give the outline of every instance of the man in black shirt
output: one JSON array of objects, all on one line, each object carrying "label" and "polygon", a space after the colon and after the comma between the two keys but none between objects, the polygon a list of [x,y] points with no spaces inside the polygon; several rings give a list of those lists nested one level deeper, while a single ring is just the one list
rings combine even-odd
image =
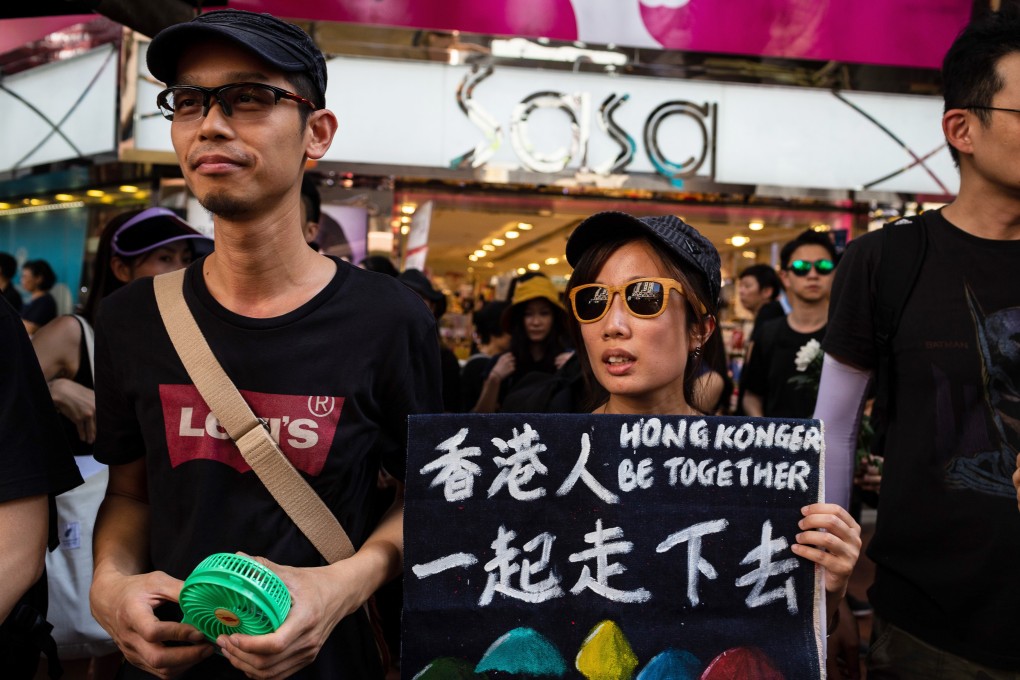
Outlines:
[{"label": "man in black shirt", "polygon": [[[308,248],[301,230],[300,189],[306,161],[324,156],[338,128],[336,116],[325,107],[326,63],[320,51],[303,30],[265,14],[220,9],[161,31],[147,48],[147,63],[154,76],[169,85],[157,98],[189,189],[214,216],[216,251],[187,268],[183,297],[215,356],[257,416],[264,420],[283,452],[344,526],[357,552],[350,558],[328,565],[255,475],[202,399],[169,340],[156,306],[151,278],[137,281],[105,299],[96,328],[97,458],[110,465],[109,488],[95,528],[95,575],[90,599],[95,614],[133,664],[123,677],[176,676],[186,672],[189,678],[297,677],[321,680],[379,678],[383,669],[363,604],[381,584],[399,574],[402,561],[402,493],[380,519],[377,482],[381,468],[399,481],[404,477],[408,414],[441,411],[438,342],[434,319],[414,293],[393,279],[362,270]],[[260,636],[220,635],[212,646],[174,610],[184,578],[210,553],[237,551],[259,557],[283,579],[294,599],[286,620],[276,632]]]},{"label": "man in black shirt", "polygon": [[20,312],[23,306],[23,301],[13,283],[13,279],[17,271],[17,260],[7,252],[0,252],[0,292],[2,296],[16,311]]},{"label": "man in black shirt", "polygon": [[811,374],[804,367],[807,357],[819,344],[825,333],[829,301],[836,255],[834,246],[827,234],[808,230],[784,246],[780,253],[781,277],[791,308],[790,314],[764,322],[756,331],[750,358],[741,375],[741,383],[744,393],[742,402],[745,413],[751,416],[809,418],[814,409],[815,389],[804,381],[790,380],[801,374],[806,378]]},{"label": "man in black shirt", "polygon": [[48,498],[81,484],[81,477],[65,440],[43,376],[21,319],[5,301],[0,301],[0,405],[0,558],[0,658],[5,677],[31,679],[38,663],[40,650],[28,628],[36,614],[46,616],[46,581],[42,577],[47,542],[56,543],[55,513],[50,514]]},{"label": "man in black shirt", "polygon": [[[867,553],[876,564],[875,581],[867,596],[875,610],[868,678],[1015,678],[1020,671],[1020,592],[1016,573],[1020,558],[1020,514],[1012,480],[1020,447],[1020,386],[1020,278],[1020,197],[1020,12],[1015,4],[1003,3],[1002,10],[975,20],[956,40],[943,60],[944,105],[942,128],[961,175],[958,197],[945,207],[902,222],[901,228],[923,230],[926,242],[923,259],[889,346],[888,411],[877,525]],[[873,318],[880,291],[879,263],[891,257],[909,267],[918,254],[885,252],[881,232],[853,239],[845,252],[834,285],[829,329],[823,344],[826,355],[816,415],[825,422],[827,500],[846,504],[859,410],[881,358]]]}]

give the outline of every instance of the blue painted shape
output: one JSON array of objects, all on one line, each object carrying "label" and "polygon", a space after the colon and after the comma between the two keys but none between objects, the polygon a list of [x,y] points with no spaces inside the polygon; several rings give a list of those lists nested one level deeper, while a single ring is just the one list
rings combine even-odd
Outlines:
[{"label": "blue painted shape", "polygon": [[636,680],[698,680],[703,666],[699,659],[689,652],[673,649],[668,649],[653,658],[639,674]]},{"label": "blue painted shape", "polygon": [[496,640],[485,653],[476,667],[474,672],[496,671],[522,675],[553,677],[563,677],[567,670],[566,663],[561,654],[545,636],[530,628],[522,627],[511,630]]}]

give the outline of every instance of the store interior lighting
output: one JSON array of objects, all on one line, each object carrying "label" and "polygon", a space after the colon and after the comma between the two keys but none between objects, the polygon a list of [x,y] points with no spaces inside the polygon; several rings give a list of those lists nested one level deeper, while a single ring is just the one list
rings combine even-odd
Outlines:
[{"label": "store interior lighting", "polygon": [[742,247],[746,245],[750,242],[750,238],[746,236],[741,235],[737,235],[732,237],[729,241],[732,245],[738,248]]},{"label": "store interior lighting", "polygon": [[748,223],[748,229],[752,231],[759,231],[763,230],[765,225],[761,220],[755,220]]},{"label": "store interior lighting", "polygon": [[[84,201],[72,201],[72,202],[41,204],[36,204],[23,207],[9,207],[5,209],[0,208],[0,215],[9,216],[32,213],[71,209],[76,208],[85,207]],[[5,203],[0,205],[9,205]]]},{"label": "store interior lighting", "polygon": [[0,202],[0,216],[22,214],[34,212],[82,207],[90,205],[121,205],[125,207],[135,207],[150,197],[151,192],[132,185],[126,184],[116,188],[110,187],[104,189],[94,188],[69,192],[61,192],[50,195],[25,196],[16,198],[12,197]]}]

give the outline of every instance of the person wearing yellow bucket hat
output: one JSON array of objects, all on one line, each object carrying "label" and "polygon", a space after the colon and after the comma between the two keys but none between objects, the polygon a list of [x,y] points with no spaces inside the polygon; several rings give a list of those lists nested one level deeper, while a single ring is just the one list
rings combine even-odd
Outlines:
[{"label": "person wearing yellow bucket hat", "polygon": [[479,399],[470,411],[478,413],[496,412],[503,400],[521,378],[531,372],[553,373],[566,362],[572,353],[566,339],[566,309],[560,299],[560,295],[552,281],[543,275],[535,275],[526,279],[519,279],[512,295],[511,304],[501,316],[502,327],[512,336],[510,350],[492,360],[489,371],[484,378]]}]

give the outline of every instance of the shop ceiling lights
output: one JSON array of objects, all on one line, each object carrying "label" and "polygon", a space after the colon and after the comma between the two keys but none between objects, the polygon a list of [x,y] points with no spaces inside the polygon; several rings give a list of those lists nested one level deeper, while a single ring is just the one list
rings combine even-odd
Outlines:
[{"label": "shop ceiling lights", "polygon": [[472,254],[468,256],[469,261],[476,262],[477,262],[479,258],[476,255]]},{"label": "shop ceiling lights", "polygon": [[491,240],[494,246],[503,246],[505,243],[505,239],[495,238]]},{"label": "shop ceiling lights", "polygon": [[85,192],[90,197],[99,198],[104,196],[105,192],[103,190],[93,189]]},{"label": "shop ceiling lights", "polygon": [[8,209],[4,209],[3,206],[9,206],[6,203],[0,204],[0,216],[10,216],[22,214],[70,209],[84,207],[85,203],[81,201],[68,202],[42,205],[37,204],[30,207],[21,207]]},{"label": "shop ceiling lights", "polygon": [[544,260],[545,264],[550,266],[555,265],[559,263],[559,258],[553,257],[551,257]]},{"label": "shop ceiling lights", "polygon": [[484,244],[482,247],[483,250],[491,252],[496,250],[494,249],[496,249],[494,245],[488,244]]},{"label": "shop ceiling lights", "polygon": [[531,263],[527,265],[528,270],[534,271],[538,271],[540,269],[540,265],[537,263]]},{"label": "shop ceiling lights", "polygon": [[750,238],[742,235],[733,236],[730,240],[730,243],[734,246],[739,248],[745,245],[750,242]]},{"label": "shop ceiling lights", "polygon": [[751,231],[758,231],[762,230],[765,226],[763,222],[759,220],[749,222],[748,227]]},{"label": "shop ceiling lights", "polygon": [[474,251],[474,255],[479,258],[484,258],[487,254],[488,253],[484,250],[479,249],[479,250]]},{"label": "shop ceiling lights", "polygon": [[138,187],[131,185],[123,185],[119,187],[120,191],[124,193],[135,193],[139,191]]},{"label": "shop ceiling lights", "polygon": [[519,222],[517,226],[518,230],[523,231],[527,231],[532,229],[533,225],[529,223],[523,222]]},{"label": "shop ceiling lights", "polygon": [[505,235],[507,239],[515,239],[519,237],[519,232],[511,230],[506,232]]},{"label": "shop ceiling lights", "polygon": [[416,205],[412,204],[403,204],[400,209],[402,213],[406,215],[410,215],[414,213],[416,209]]}]

